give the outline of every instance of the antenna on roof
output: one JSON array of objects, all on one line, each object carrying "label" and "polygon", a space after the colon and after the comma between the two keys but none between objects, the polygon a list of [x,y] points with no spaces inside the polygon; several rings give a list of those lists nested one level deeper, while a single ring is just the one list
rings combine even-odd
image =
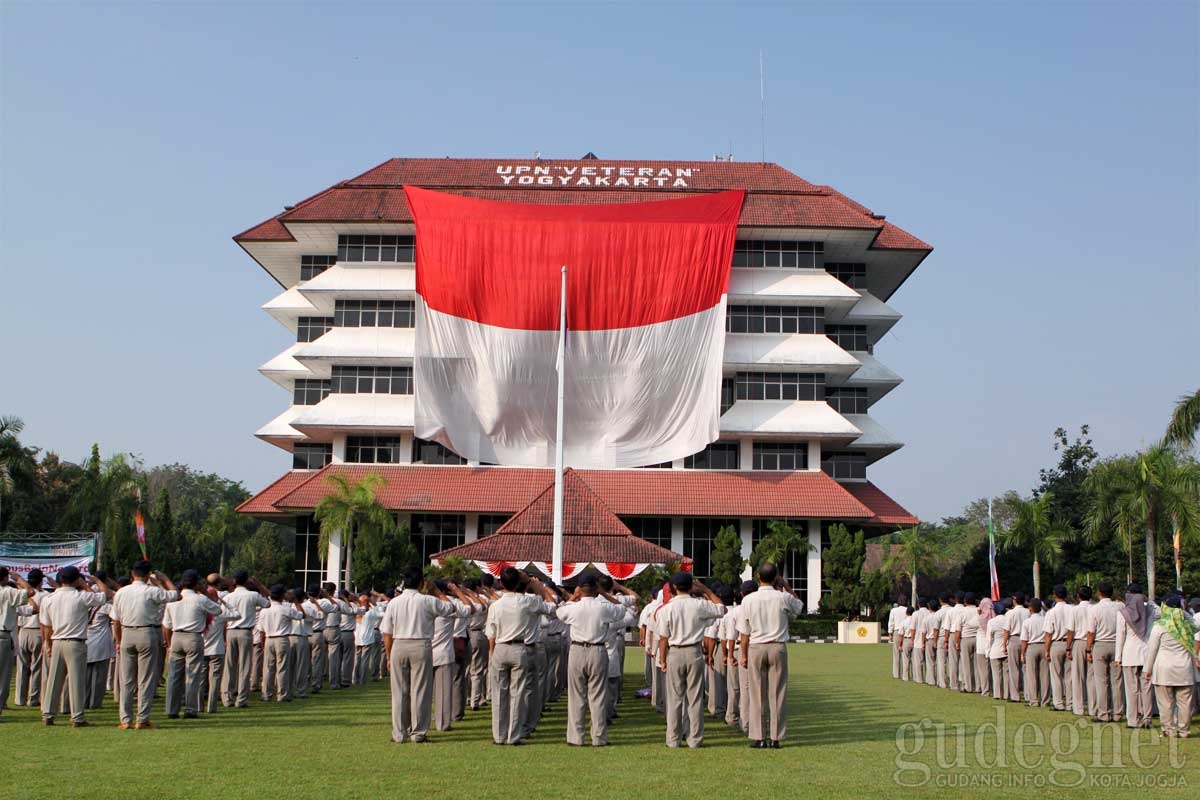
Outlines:
[{"label": "antenna on roof", "polygon": [[761,146],[761,159],[762,163],[766,164],[766,142],[765,119],[765,71],[763,53],[760,49],[759,59],[760,73],[760,124]]}]

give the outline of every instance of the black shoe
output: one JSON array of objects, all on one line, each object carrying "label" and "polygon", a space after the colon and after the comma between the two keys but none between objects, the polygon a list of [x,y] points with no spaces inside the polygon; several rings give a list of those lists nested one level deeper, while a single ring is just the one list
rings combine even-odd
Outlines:
[{"label": "black shoe", "polygon": [[526,744],[524,740],[517,740],[510,743],[510,746],[523,746]]},{"label": "black shoe", "polygon": [[751,740],[749,747],[752,749],[765,749],[767,744],[762,740]]},{"label": "black shoe", "polygon": [[771,740],[769,745],[771,749],[779,749],[781,746],[781,742],[778,740]]},{"label": "black shoe", "polygon": [[179,719],[179,714],[169,714],[168,713],[167,718],[172,720]]},{"label": "black shoe", "polygon": [[196,713],[185,713],[183,716],[184,719],[197,719],[199,715]]}]

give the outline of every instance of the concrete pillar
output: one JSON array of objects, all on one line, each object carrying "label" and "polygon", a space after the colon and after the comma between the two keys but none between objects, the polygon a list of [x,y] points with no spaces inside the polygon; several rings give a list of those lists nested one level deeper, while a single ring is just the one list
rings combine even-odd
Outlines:
[{"label": "concrete pillar", "polygon": [[821,520],[811,518],[808,522],[808,538],[812,549],[808,552],[807,569],[807,584],[806,613],[811,614],[817,614],[821,595],[822,582],[821,537]]},{"label": "concrete pillar", "polygon": [[465,515],[464,543],[476,541],[479,536],[479,514],[475,513],[470,515],[470,513]]},{"label": "concrete pillar", "polygon": [[808,452],[807,456],[808,464],[807,471],[820,471],[821,467],[821,443],[819,439],[808,440]]},{"label": "concrete pillar", "polygon": [[346,435],[339,433],[333,436],[332,443],[332,463],[342,463],[345,461],[346,441]]},{"label": "concrete pillar", "polygon": [[411,432],[400,433],[400,449],[398,463],[407,464],[412,462],[412,452],[414,436]]},{"label": "concrete pillar", "polygon": [[343,584],[341,571],[343,552],[342,538],[340,532],[331,532],[325,567],[325,581],[333,583],[341,589]]},{"label": "concrete pillar", "polygon": [[677,553],[683,554],[683,537],[684,523],[683,518],[675,517],[671,521],[671,545],[670,549]]},{"label": "concrete pillar", "polygon": [[753,520],[750,518],[739,518],[739,529],[741,540],[741,556],[747,563],[744,567],[740,576],[743,581],[752,579],[752,570],[748,562],[753,550]]},{"label": "concrete pillar", "polygon": [[753,463],[753,440],[749,439],[741,439],[739,442],[739,470],[751,470]]}]

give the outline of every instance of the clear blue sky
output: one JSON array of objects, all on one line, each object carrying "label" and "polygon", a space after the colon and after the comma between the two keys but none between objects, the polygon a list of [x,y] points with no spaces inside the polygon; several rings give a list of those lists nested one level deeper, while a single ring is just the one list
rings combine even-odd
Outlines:
[{"label": "clear blue sky", "polygon": [[659,5],[493,5],[89,4],[3,3],[0,78],[0,340],[4,340],[0,411],[25,418],[28,440],[80,460],[92,442],[141,454],[148,464],[179,461],[241,480],[255,491],[289,467],[289,456],[251,436],[289,403],[255,368],[289,344],[289,334],[257,308],[279,289],[229,238],[296,201],[393,156],[544,156],[706,159],[731,147],[741,161],[759,155],[758,51],[767,54],[767,157],[811,181],[831,184],[934,245],[935,252],[891,301],[906,316],[876,353],[907,380],[872,412],[909,445],[871,470],[874,481],[925,519],[954,513],[972,498],[1031,485],[1050,459],[1053,428],[1088,422],[1103,453],[1126,451],[1159,437],[1175,398],[1199,384],[1197,4],[1193,3]]}]

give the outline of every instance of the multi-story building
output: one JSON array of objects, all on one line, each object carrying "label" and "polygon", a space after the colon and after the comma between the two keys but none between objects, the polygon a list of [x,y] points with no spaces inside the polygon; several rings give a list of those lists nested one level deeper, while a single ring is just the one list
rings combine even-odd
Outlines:
[{"label": "multi-story building", "polygon": [[262,307],[293,335],[294,342],[259,369],[291,396],[290,406],[255,434],[291,455],[291,469],[240,508],[244,513],[295,521],[297,576],[305,581],[337,575],[342,550],[336,536],[327,556],[317,552],[312,510],[330,488],[323,475],[380,473],[387,482],[378,496],[406,522],[423,557],[489,534],[543,490],[552,475],[546,470],[471,464],[439,445],[413,438],[414,228],[402,188],[405,184],[497,200],[559,204],[636,202],[732,188],[746,189],[728,293],[720,440],[684,459],[637,470],[580,471],[588,484],[636,535],[689,557],[698,576],[707,577],[714,536],[725,524],[737,527],[747,556],[772,519],[784,520],[808,535],[811,551],[792,557],[785,574],[813,611],[821,595],[821,554],[830,525],[840,522],[872,532],[916,523],[915,518],[868,480],[869,466],[903,446],[876,418],[874,406],[902,380],[875,357],[875,346],[901,317],[887,302],[931,250],[930,246],[830,187],[810,183],[773,163],[606,161],[589,156],[579,160],[393,159],[302,201],[234,238],[284,290]]}]

